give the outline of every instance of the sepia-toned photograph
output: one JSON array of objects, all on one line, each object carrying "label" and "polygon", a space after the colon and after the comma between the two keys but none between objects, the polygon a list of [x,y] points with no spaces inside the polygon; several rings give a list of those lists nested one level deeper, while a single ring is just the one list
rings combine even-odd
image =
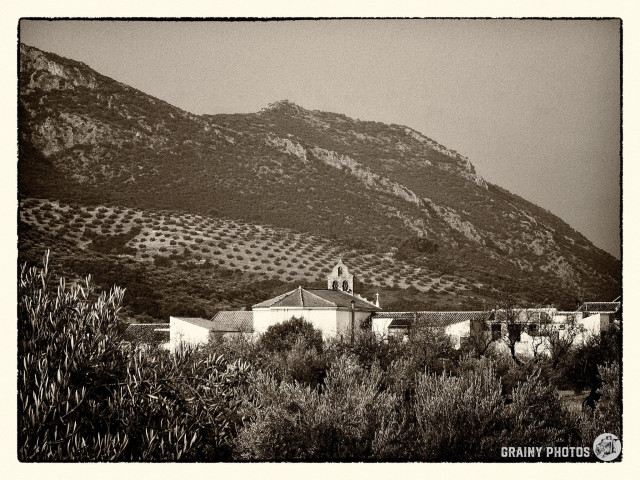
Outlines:
[{"label": "sepia-toned photograph", "polygon": [[616,463],[622,461],[622,18],[334,18],[128,19],[22,18],[17,26],[18,259],[17,338],[17,459],[21,462],[525,462]]}]

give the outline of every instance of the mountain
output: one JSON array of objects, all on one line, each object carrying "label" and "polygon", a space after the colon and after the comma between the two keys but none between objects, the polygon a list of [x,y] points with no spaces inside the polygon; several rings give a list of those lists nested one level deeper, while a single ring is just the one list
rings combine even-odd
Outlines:
[{"label": "mountain", "polygon": [[[339,255],[360,260],[362,284],[409,290],[422,298],[456,296],[462,306],[493,300],[508,292],[530,302],[571,305],[577,297],[610,300],[621,294],[621,264],[553,214],[481,178],[467,158],[409,127],[352,119],[340,114],[308,110],[284,99],[253,114],[194,115],[102,75],[83,64],[21,44],[19,77],[19,194],[24,201],[33,198],[55,200],[57,205],[134,209],[144,216],[166,211],[175,216],[191,215],[252,225],[260,231],[288,232],[327,246],[327,266]],[[451,293],[433,286],[433,278],[449,278],[455,287]],[[321,282],[322,273],[304,269],[307,280]],[[35,221],[30,237],[37,245],[39,223]],[[290,275],[273,273],[267,277],[285,282]],[[233,273],[245,267],[222,265]],[[75,242],[76,248],[87,248],[83,242]],[[143,234],[131,235],[131,243]],[[145,261],[137,254],[135,262]]]}]

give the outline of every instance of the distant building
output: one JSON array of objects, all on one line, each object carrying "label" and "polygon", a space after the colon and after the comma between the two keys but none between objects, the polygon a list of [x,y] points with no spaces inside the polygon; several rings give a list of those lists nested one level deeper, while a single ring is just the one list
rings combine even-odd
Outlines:
[{"label": "distant building", "polygon": [[211,320],[195,317],[178,317],[170,316],[170,350],[175,351],[183,345],[191,346],[195,346],[207,344],[211,337],[211,332],[214,326]]},{"label": "distant building", "polygon": [[164,323],[142,324],[134,323],[128,325],[122,335],[121,340],[122,344],[134,348],[140,348],[145,349],[150,347],[169,348],[170,342],[170,324]]},{"label": "distant building", "polygon": [[298,288],[259,303],[253,306],[251,311],[221,311],[211,319],[180,317],[170,317],[171,349],[176,349],[180,344],[195,345],[204,344],[214,337],[228,338],[232,336],[243,336],[248,337],[265,332],[271,326],[289,320],[294,317],[305,319],[322,332],[324,339],[339,337],[347,339],[361,331],[363,327],[374,313],[381,310],[379,306],[354,293],[354,275],[350,274],[346,266],[340,259],[327,278],[327,289]]},{"label": "distant building", "polygon": [[469,339],[473,322],[485,320],[490,316],[492,312],[480,311],[453,311],[447,312],[439,311],[417,311],[413,312],[384,312],[376,313],[372,318],[371,331],[380,339],[386,339],[393,338],[406,339],[412,329],[429,328],[437,328],[450,337],[454,347],[458,348]]},{"label": "distant building", "polygon": [[211,319],[207,319],[191,317],[170,317],[170,348],[173,352],[182,345],[196,346],[206,344],[213,338],[217,337],[222,338],[242,337],[251,338],[253,335],[253,312],[249,311],[222,311],[217,314]]},{"label": "distant building", "polygon": [[510,342],[514,344],[516,354],[527,357],[536,354],[549,352],[553,343],[563,341],[572,346],[582,345],[591,338],[618,326],[620,321],[620,302],[590,302],[582,306],[575,311],[559,311],[554,308],[536,308],[494,309],[486,320],[472,322],[471,337],[477,344],[488,345],[492,342],[498,344]]},{"label": "distant building", "polygon": [[587,302],[575,311],[559,311],[554,308],[541,308],[495,309],[487,311],[453,311],[377,312],[371,317],[369,327],[376,337],[382,340],[395,339],[407,339],[412,330],[423,328],[437,328],[450,337],[454,348],[459,348],[467,342],[471,342],[477,346],[492,346],[502,348],[506,346],[506,338],[515,343],[515,351],[517,355],[527,356],[548,351],[553,340],[558,339],[570,340],[572,345],[579,345],[619,324],[621,319],[621,302]]}]

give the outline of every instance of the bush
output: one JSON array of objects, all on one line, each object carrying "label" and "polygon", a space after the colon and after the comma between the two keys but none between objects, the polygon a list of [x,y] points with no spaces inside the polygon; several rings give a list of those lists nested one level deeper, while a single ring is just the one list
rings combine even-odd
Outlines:
[{"label": "bush", "polygon": [[460,377],[423,374],[418,378],[416,390],[415,413],[417,430],[416,445],[416,453],[419,458],[427,460],[461,460],[486,459],[496,456],[500,446],[495,440],[507,426],[502,423],[501,413],[504,407],[500,383],[490,365],[479,373],[468,371]]},{"label": "bush", "polygon": [[616,362],[606,365],[602,365],[598,367],[601,384],[598,390],[599,398],[594,409],[586,408],[582,412],[578,421],[583,441],[588,444],[592,444],[595,439],[602,433],[606,432],[621,436],[621,408],[622,402],[620,384],[620,368],[618,363]]},{"label": "bush", "polygon": [[415,405],[417,430],[416,445],[416,456],[421,459],[443,461],[449,460],[464,461],[499,460],[501,446],[544,446],[566,444],[572,437],[572,425],[554,387],[542,381],[539,371],[533,373],[515,387],[511,394],[512,401],[507,402],[502,393],[502,386],[491,361],[485,358],[476,364],[476,368],[464,371],[459,377],[427,375],[421,375],[417,384]]},{"label": "bush", "polygon": [[308,385],[314,388],[322,384],[326,375],[326,372],[329,367],[327,358],[319,353],[315,348],[310,348],[304,338],[299,338],[290,350],[276,351],[260,361],[260,367],[265,371],[271,374],[277,381]]},{"label": "bush", "polygon": [[313,348],[318,352],[322,352],[323,346],[322,334],[320,330],[315,329],[312,324],[301,318],[292,317],[290,320],[274,325],[270,326],[260,339],[260,343],[267,352],[281,352],[291,350],[297,343],[301,342],[307,348]]},{"label": "bush", "polygon": [[599,366],[604,362],[614,362],[619,363],[621,359],[621,334],[614,330],[609,332],[604,332],[599,336],[591,336],[585,344],[570,350],[566,360],[560,361],[557,381],[562,386],[572,388],[577,392],[587,389],[591,390],[591,401],[595,400],[597,396],[595,392],[600,385],[601,379],[599,372]]},{"label": "bush", "polygon": [[69,290],[62,279],[56,292],[52,289],[47,255],[42,269],[22,267],[19,284],[18,330],[19,335],[18,402],[18,456],[21,461],[87,461],[218,460],[229,458],[232,440],[236,430],[238,399],[244,395],[247,366],[239,362],[231,365],[219,357],[192,351],[179,352],[171,358],[167,352],[152,350],[145,352],[122,348],[118,339],[117,317],[124,291],[115,287],[107,294],[94,295],[89,277],[83,287],[76,285]]},{"label": "bush", "polygon": [[396,412],[399,402],[395,396],[381,390],[382,371],[378,368],[368,371],[359,367],[353,359],[340,357],[329,372],[324,385],[320,391],[287,382],[279,383],[271,376],[264,374],[257,374],[253,380],[256,390],[256,402],[247,405],[243,413],[250,419],[239,433],[236,445],[236,458],[243,459],[282,460],[288,459],[319,460],[355,460],[375,458],[400,458],[405,440],[401,435],[400,421]]}]

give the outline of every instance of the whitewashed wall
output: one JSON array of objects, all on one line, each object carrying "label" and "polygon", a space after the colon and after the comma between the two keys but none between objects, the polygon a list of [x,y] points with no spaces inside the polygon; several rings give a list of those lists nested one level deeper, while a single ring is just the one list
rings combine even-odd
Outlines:
[{"label": "whitewashed wall", "polygon": [[175,352],[178,347],[182,344],[186,345],[195,346],[208,343],[210,336],[210,332],[208,328],[200,326],[187,322],[175,317],[170,317],[170,351]]},{"label": "whitewashed wall", "polygon": [[465,321],[459,322],[445,327],[445,333],[451,338],[454,348],[459,349],[461,346],[461,338],[469,338],[470,334],[471,323],[469,319]]},{"label": "whitewashed wall", "polygon": [[386,339],[388,335],[388,328],[391,323],[394,319],[392,318],[380,318],[374,316],[372,323],[372,331],[378,339]]},{"label": "whitewashed wall", "polygon": [[[337,333],[338,337],[342,336],[343,338],[348,339],[351,331],[351,310],[347,309],[337,310]],[[354,311],[354,323],[356,335],[362,331],[360,326],[371,314],[371,312],[361,311]]]},{"label": "whitewashed wall", "polygon": [[576,344],[580,344],[586,342],[593,336],[599,336],[604,331],[608,330],[609,324],[609,314],[597,313],[578,320],[578,324],[583,328],[583,330],[576,340],[577,340]]},{"label": "whitewashed wall", "polygon": [[303,318],[322,332],[324,338],[334,337],[337,333],[337,309],[331,309],[286,308],[276,309],[266,308],[264,309],[254,309],[254,331],[261,334],[265,332],[270,326],[290,320],[292,317]]},{"label": "whitewashed wall", "polygon": [[[307,308],[254,308],[253,313],[254,333],[264,333],[270,326],[290,320],[293,317],[302,318],[311,323],[314,327],[322,332],[324,339],[335,338],[336,336],[349,334],[351,318],[351,313],[349,309],[324,308],[315,308],[311,309]],[[356,329],[359,329],[359,325],[370,315],[370,312],[365,312],[355,311],[355,318]]]}]

